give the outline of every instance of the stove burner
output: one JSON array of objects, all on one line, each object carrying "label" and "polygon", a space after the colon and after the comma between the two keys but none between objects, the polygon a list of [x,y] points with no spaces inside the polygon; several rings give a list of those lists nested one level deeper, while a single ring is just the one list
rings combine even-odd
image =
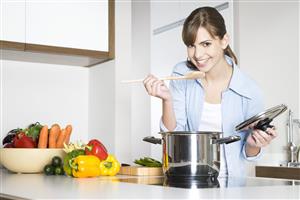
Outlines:
[{"label": "stove burner", "polygon": [[[173,179],[183,178],[186,179],[198,179],[203,180],[208,177],[212,177],[217,178],[218,176],[218,171],[212,167],[208,165],[196,165],[198,166],[184,165],[186,166],[174,167],[169,167],[169,168],[166,172],[166,176]],[[193,168],[196,167],[196,169]]]},{"label": "stove burner", "polygon": [[200,177],[185,176],[181,177],[165,177],[164,180],[163,185],[166,186],[184,188],[216,188],[220,187],[219,181],[218,181],[217,177],[213,176],[202,176]]}]

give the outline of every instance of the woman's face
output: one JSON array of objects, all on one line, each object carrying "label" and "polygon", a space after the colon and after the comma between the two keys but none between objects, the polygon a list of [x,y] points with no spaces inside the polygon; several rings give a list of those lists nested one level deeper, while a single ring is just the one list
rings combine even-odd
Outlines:
[{"label": "woman's face", "polygon": [[195,42],[193,45],[188,46],[187,51],[188,49],[188,56],[190,60],[200,71],[207,72],[209,71],[221,61],[224,57],[224,49],[227,47],[228,43],[228,39],[227,35],[224,36],[222,40],[221,41],[218,37],[214,38],[213,39],[205,28],[200,27],[198,30]]}]

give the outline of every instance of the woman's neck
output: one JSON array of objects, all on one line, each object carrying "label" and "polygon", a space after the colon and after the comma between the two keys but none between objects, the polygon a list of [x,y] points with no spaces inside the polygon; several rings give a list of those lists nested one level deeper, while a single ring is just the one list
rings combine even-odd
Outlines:
[{"label": "woman's neck", "polygon": [[205,81],[208,85],[213,84],[220,84],[224,83],[228,85],[231,78],[231,77],[233,70],[232,66],[230,66],[225,59],[221,59],[219,63],[216,64],[210,71],[206,73],[205,77]]}]

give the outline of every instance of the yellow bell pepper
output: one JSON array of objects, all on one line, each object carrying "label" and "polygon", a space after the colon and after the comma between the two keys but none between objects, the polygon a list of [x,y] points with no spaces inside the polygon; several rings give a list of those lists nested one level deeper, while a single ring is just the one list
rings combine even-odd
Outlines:
[{"label": "yellow bell pepper", "polygon": [[93,177],[100,176],[100,160],[96,156],[90,155],[80,155],[75,158],[69,161],[71,162],[69,163],[72,169],[72,175],[75,177],[80,178]]},{"label": "yellow bell pepper", "polygon": [[106,160],[101,161],[100,166],[100,171],[101,175],[113,176],[117,174],[119,172],[120,168],[120,164],[116,158],[112,155],[108,155],[108,158],[107,156]]}]

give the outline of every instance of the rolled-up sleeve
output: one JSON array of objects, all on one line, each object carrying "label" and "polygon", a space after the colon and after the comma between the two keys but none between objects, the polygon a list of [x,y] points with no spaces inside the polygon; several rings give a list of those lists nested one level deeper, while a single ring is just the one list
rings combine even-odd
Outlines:
[{"label": "rolled-up sleeve", "polygon": [[256,161],[261,158],[261,157],[263,154],[263,148],[261,148],[259,153],[255,156],[247,156],[246,153],[246,143],[244,143],[242,153],[243,151],[243,155],[244,157],[247,161]]}]

